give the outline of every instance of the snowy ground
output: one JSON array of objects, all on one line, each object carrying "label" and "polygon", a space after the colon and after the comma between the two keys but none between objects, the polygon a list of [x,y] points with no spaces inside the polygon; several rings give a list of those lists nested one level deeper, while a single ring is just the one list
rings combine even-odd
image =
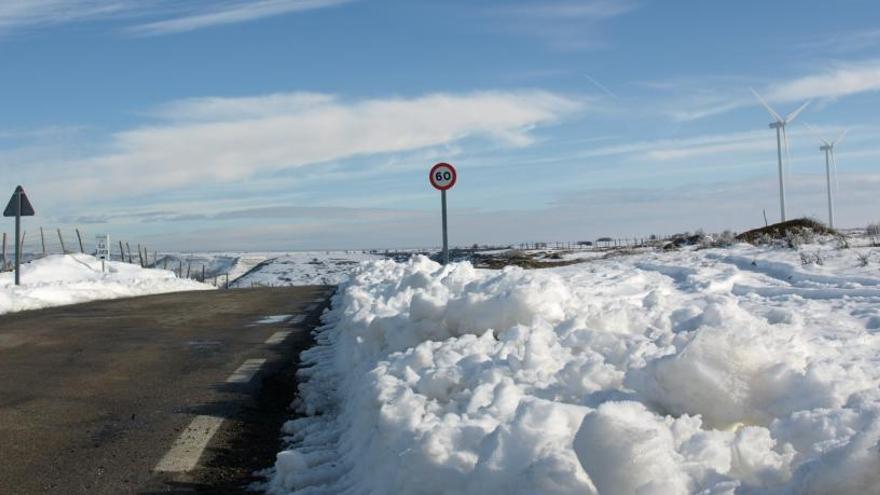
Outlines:
[{"label": "snowy ground", "polygon": [[232,284],[232,288],[245,288],[253,286],[266,286],[270,287],[281,286],[312,285],[335,285],[343,281],[347,276],[360,262],[381,259],[381,256],[362,253],[358,251],[322,251],[318,252],[301,252],[281,254],[269,254],[265,255],[264,261],[247,274],[239,278]]},{"label": "snowy ground", "polygon": [[205,290],[213,287],[190,280],[180,280],[170,271],[151,269],[144,269],[137,265],[117,262],[106,262],[107,273],[102,273],[100,261],[90,255],[73,254],[69,255],[54,255],[27,263],[22,265],[21,286],[15,286],[13,272],[0,273],[0,314],[83,302],[101,299],[108,299],[187,290]]},{"label": "snowy ground", "polygon": [[880,494],[880,248],[836,249],[832,246],[804,246],[800,251],[739,246],[728,249],[689,250],[600,260],[558,269],[483,271],[461,262],[444,268],[422,257],[403,264],[385,261],[364,264],[336,295],[314,348],[304,353],[300,409],[310,415],[284,425],[289,449],[279,454],[269,491],[278,494],[690,494]]}]

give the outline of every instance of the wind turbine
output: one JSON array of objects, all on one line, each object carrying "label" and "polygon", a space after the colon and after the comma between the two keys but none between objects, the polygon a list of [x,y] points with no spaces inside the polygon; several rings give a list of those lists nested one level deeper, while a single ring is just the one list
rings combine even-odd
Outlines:
[{"label": "wind turbine", "polygon": [[810,126],[810,128],[822,144],[819,149],[825,153],[826,169],[827,196],[828,202],[829,226],[834,229],[834,217],[833,194],[831,183],[832,167],[836,172],[837,166],[834,154],[834,147],[842,141],[847,133],[848,129],[843,130],[834,140],[829,142],[822,138]]},{"label": "wind turbine", "polygon": [[776,130],[779,171],[779,182],[781,214],[781,221],[786,221],[786,217],[785,186],[783,168],[783,144],[786,154],[786,160],[790,163],[789,145],[786,130],[786,126],[792,123],[801,112],[809,105],[810,101],[807,101],[784,118],[772,108],[756,90],[749,88],[761,104],[768,112],[774,120],[768,127]]}]

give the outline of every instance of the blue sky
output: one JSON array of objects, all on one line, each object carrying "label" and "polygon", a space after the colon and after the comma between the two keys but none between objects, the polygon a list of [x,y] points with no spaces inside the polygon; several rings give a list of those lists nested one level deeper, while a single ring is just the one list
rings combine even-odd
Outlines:
[{"label": "blue sky", "polygon": [[721,2],[638,0],[462,1],[294,0],[217,1],[123,0],[33,0],[0,5],[0,163],[3,189],[23,183],[39,213],[29,224],[102,233],[168,250],[272,250],[436,245],[439,241],[439,197],[427,184],[426,172],[436,161],[450,161],[460,169],[460,182],[450,194],[452,244],[594,239],[599,236],[635,236],[706,228],[743,230],[779,216],[774,141],[767,114],[748,90],[753,86],[784,114],[808,99],[813,102],[790,129],[789,216],[808,215],[825,220],[824,161],[807,123],[828,140],[847,127],[851,130],[838,149],[839,225],[856,227],[878,218],[878,123],[875,112],[880,102],[880,4],[868,1]]}]

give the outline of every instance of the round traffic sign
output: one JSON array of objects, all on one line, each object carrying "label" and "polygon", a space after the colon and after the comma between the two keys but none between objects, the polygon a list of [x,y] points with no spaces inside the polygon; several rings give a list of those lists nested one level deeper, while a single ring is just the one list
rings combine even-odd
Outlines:
[{"label": "round traffic sign", "polygon": [[451,164],[445,163],[439,163],[433,166],[429,174],[429,179],[432,186],[440,191],[450,189],[455,185],[457,178],[457,174],[455,169]]}]

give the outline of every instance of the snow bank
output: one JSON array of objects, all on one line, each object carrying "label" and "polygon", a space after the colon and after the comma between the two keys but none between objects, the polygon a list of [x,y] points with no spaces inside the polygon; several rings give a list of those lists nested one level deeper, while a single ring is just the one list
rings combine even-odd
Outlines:
[{"label": "snow bank", "polygon": [[21,265],[21,286],[14,286],[14,272],[0,273],[0,314],[83,302],[101,299],[109,299],[178,291],[212,289],[210,285],[202,284],[191,280],[179,279],[170,271],[142,268],[136,265],[117,262],[106,262],[106,273],[102,273],[100,260],[85,254],[53,255]]},{"label": "snow bank", "polygon": [[845,276],[801,265],[797,253],[740,246],[732,249],[653,254],[544,271],[479,271],[464,263],[443,267],[422,257],[403,263],[384,261],[362,265],[336,295],[317,335],[318,345],[303,353],[300,409],[308,415],[284,425],[289,448],[280,454],[267,490],[276,494],[499,494],[851,494],[880,493],[880,337],[873,319],[880,317],[880,297],[869,291],[836,298],[806,298],[792,290],[868,289],[880,283],[876,266],[857,268],[854,254],[835,261],[848,267]]}]

